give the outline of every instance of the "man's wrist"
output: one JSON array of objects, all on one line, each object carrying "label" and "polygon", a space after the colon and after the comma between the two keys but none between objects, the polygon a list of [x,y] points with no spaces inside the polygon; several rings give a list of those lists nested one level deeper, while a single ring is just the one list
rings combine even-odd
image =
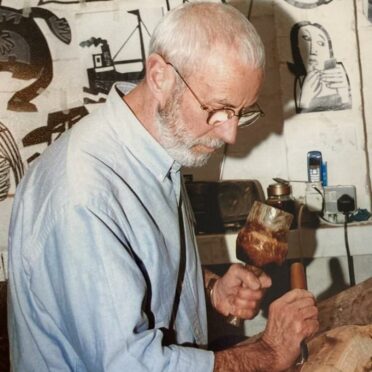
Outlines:
[{"label": "man's wrist", "polygon": [[215,309],[214,294],[215,285],[218,279],[217,277],[212,277],[208,282],[206,289],[206,292],[210,302],[213,308],[214,307]]},{"label": "man's wrist", "polygon": [[220,351],[215,352],[215,359],[214,372],[236,371],[257,372],[265,372],[269,371],[276,372],[284,370],[284,369],[276,365],[276,353],[261,337],[253,342],[243,342],[233,347]]}]

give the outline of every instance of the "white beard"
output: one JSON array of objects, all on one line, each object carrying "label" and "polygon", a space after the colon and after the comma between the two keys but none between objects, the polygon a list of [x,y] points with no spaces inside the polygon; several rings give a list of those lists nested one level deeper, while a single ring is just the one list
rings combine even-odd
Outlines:
[{"label": "white beard", "polygon": [[176,86],[172,99],[168,100],[163,109],[159,109],[155,118],[155,122],[159,137],[159,142],[167,151],[171,157],[184,167],[199,167],[205,165],[211,156],[211,153],[206,153],[196,152],[194,148],[197,145],[203,145],[217,149],[223,146],[224,142],[220,139],[212,138],[206,135],[199,138],[194,138],[188,131],[187,125],[180,116],[180,108],[183,91],[181,92]]}]

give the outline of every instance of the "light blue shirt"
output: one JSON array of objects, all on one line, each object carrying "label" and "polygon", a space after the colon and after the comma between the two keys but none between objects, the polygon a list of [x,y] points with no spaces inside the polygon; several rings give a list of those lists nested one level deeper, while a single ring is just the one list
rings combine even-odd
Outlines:
[{"label": "light blue shirt", "polygon": [[[92,371],[184,371],[213,371],[214,354],[204,349],[207,343],[206,306],[201,267],[189,215],[183,206],[183,216],[186,241],[186,267],[175,325],[177,341],[175,345],[163,345],[163,328],[169,328],[174,301],[180,258],[180,231],[178,215],[178,196],[180,192],[180,167],[141,125],[113,87],[105,104],[83,119],[46,150],[26,174],[17,190],[12,216],[9,238],[9,332],[12,366],[14,371]],[[175,173],[174,181],[168,176]]]}]

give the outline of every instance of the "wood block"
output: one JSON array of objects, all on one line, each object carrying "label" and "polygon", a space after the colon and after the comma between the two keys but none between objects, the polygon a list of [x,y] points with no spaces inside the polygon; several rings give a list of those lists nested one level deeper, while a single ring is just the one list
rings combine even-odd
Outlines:
[{"label": "wood block", "polygon": [[363,326],[351,325],[338,327],[328,331],[314,338],[308,343],[309,353],[309,360],[297,371],[306,372],[363,372],[372,371],[372,324]]},{"label": "wood block", "polygon": [[372,324],[372,277],[355,286],[343,291],[332,297],[323,301],[318,304],[320,328],[318,333],[321,333],[327,330],[345,325],[365,325]]}]

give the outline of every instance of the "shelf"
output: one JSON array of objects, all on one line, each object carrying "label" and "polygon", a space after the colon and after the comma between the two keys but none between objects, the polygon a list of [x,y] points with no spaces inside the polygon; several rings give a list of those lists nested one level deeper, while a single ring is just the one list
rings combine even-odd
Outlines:
[{"label": "shelf", "polygon": [[[288,243],[289,249],[288,254],[288,258],[300,258],[301,256],[310,258],[327,257],[335,257],[346,256],[346,251],[344,237],[344,229],[342,224],[338,226],[321,226],[315,229],[309,228],[304,228],[300,230],[291,230],[289,234]],[[200,256],[203,264],[217,264],[238,262],[235,256],[235,245],[237,233],[228,233],[226,234],[204,235],[198,235],[197,238]],[[352,255],[365,255],[372,254],[372,222],[349,225],[347,230],[350,250]],[[301,240],[301,247],[299,243]]]}]

